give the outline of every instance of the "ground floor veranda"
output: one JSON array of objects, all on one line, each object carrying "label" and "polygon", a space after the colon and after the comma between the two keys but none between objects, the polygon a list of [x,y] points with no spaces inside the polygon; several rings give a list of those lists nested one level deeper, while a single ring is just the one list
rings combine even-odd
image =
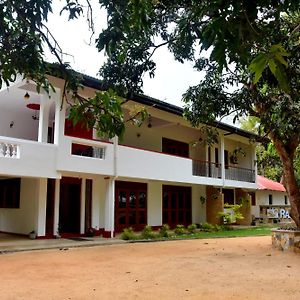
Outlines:
[{"label": "ground floor veranda", "polygon": [[[223,210],[224,203],[235,202],[242,198],[246,199],[251,203],[249,192],[241,189],[222,189],[210,186],[198,185],[188,185],[167,182],[140,180],[130,180],[126,178],[114,178],[101,176],[95,177],[75,177],[65,174],[62,179],[26,178],[2,180],[0,190],[3,196],[0,205],[0,232],[13,233],[26,235],[34,231],[38,238],[44,237],[51,238],[59,236],[65,237],[80,236],[92,234],[101,235],[105,237],[113,237],[116,232],[121,232],[124,228],[132,227],[136,230],[141,230],[146,224],[158,229],[163,224],[169,224],[171,228],[179,224],[188,225],[192,223],[218,223],[217,213]],[[241,224],[251,224],[251,207],[249,203],[250,209],[244,209],[245,218]]]}]

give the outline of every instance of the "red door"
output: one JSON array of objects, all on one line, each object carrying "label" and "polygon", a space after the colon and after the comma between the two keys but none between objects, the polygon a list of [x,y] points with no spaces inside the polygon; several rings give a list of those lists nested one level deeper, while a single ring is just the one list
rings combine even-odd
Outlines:
[{"label": "red door", "polygon": [[117,181],[115,189],[115,230],[118,232],[122,231],[125,228],[131,227],[137,230],[142,230],[147,223],[147,184],[142,183],[130,182],[125,182]]},{"label": "red door", "polygon": [[191,187],[173,186],[163,185],[163,224],[167,224],[171,227],[175,227],[179,224],[187,226],[191,224],[192,220],[191,215],[192,215],[191,194]]}]

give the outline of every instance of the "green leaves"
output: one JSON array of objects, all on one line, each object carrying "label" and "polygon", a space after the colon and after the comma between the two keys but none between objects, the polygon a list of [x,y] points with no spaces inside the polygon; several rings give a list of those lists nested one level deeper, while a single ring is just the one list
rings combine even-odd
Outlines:
[{"label": "green leaves", "polygon": [[258,53],[254,59],[250,62],[249,68],[250,72],[254,75],[253,84],[257,84],[262,77],[263,73],[266,70],[267,66],[277,80],[279,84],[280,88],[287,92],[290,90],[285,70],[288,66],[288,62],[284,58],[291,55],[285,50],[281,44],[271,45],[269,52],[262,52]]}]

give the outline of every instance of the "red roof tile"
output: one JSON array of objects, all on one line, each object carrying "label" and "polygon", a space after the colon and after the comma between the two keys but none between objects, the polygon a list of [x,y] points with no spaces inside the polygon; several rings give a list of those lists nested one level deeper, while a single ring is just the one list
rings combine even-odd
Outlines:
[{"label": "red roof tile", "polygon": [[258,189],[261,190],[270,190],[284,192],[286,191],[284,187],[281,183],[279,183],[258,175],[257,177],[257,181]]}]

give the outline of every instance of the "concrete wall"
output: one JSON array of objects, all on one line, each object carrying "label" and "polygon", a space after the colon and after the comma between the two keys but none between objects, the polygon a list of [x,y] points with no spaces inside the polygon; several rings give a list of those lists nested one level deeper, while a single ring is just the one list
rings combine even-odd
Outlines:
[{"label": "concrete wall", "polygon": [[22,178],[21,181],[20,204],[20,208],[12,208],[6,209],[0,208],[0,231],[7,232],[22,234],[27,234],[33,230],[37,231],[37,223],[38,213],[37,215],[38,206],[39,180],[32,178]]}]

